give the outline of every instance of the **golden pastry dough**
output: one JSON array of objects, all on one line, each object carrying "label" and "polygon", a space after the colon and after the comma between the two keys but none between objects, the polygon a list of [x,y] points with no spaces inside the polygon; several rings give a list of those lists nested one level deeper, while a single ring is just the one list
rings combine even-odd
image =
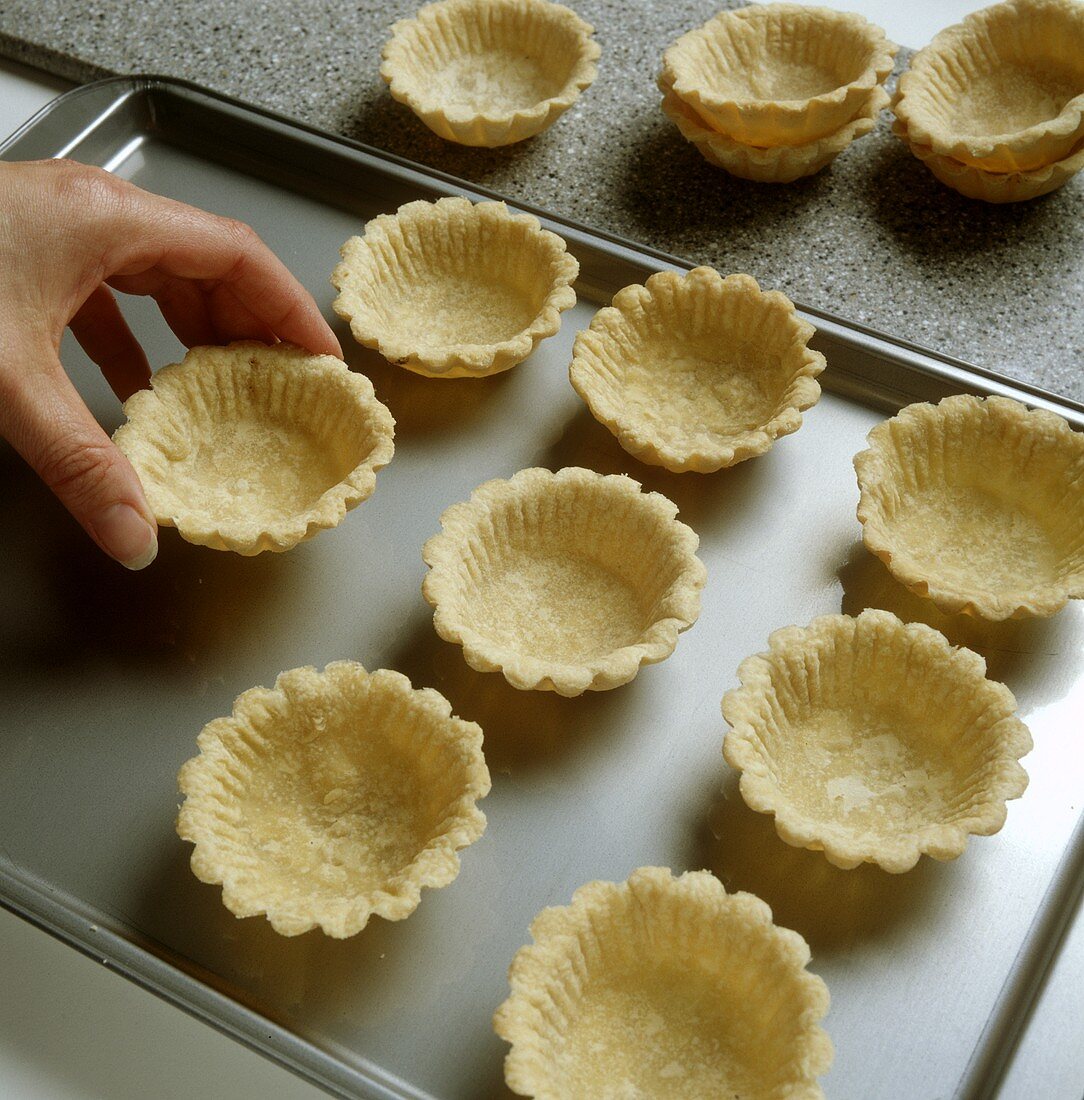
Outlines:
[{"label": "golden pastry dough", "polygon": [[394,98],[408,106],[427,126],[442,138],[471,146],[496,147],[520,141],[546,130],[595,80],[600,49],[592,37],[593,28],[565,6],[545,0],[440,0],[422,7],[415,17],[397,22],[383,52],[381,72]]},{"label": "golden pastry dough", "polygon": [[504,371],[525,360],[540,341],[559,331],[560,313],[576,304],[572,285],[579,268],[560,237],[542,228],[534,216],[509,210],[502,202],[473,203],[462,197],[445,197],[433,203],[420,200],[401,206],[395,215],[380,215],[365,226],[364,236],[350,238],[341,249],[342,260],[332,273],[332,283],[340,292],[333,306],[361,345],[377,349],[389,361],[425,375],[437,377],[476,377]]},{"label": "golden pastry dough", "polygon": [[829,164],[855,140],[874,130],[877,115],[889,102],[889,95],[879,86],[874,88],[860,106],[858,115],[838,130],[803,145],[782,145],[763,147],[744,144],[714,130],[685,102],[676,96],[660,78],[660,88],[664,94],[662,110],[708,162],[738,177],[759,182],[786,183],[815,174]]},{"label": "golden pastry dough", "polygon": [[815,377],[825,368],[824,356],[807,348],[815,328],[798,317],[792,303],[779,292],[762,292],[753,277],[740,273],[723,278],[709,267],[699,267],[688,273],[662,272],[652,275],[644,285],[624,287],[576,338],[569,379],[594,416],[616,436],[624,449],[642,461],[674,471],[711,472],[766,452],[777,438],[798,430],[802,412],[815,404],[821,391]]},{"label": "golden pastry dough", "polygon": [[373,494],[376,472],[388,464],[393,454],[394,420],[365,376],[349,371],[342,361],[330,356],[314,356],[294,346],[238,342],[225,347],[196,347],[182,361],[155,372],[150,389],[137,392],[123,406],[129,421],[118,429],[113,438],[135,467],[159,525],[174,526],[186,541],[247,555],[286,550],[321,530],[337,526],[348,511]]},{"label": "golden pastry dough", "polygon": [[1062,417],[1004,398],[957,395],[937,404],[913,404],[869,432],[869,447],[854,459],[861,494],[858,512],[867,549],[882,559],[900,582],[947,613],[965,612],[990,620],[1053,615],[1070,599],[1084,597],[1084,433],[1074,432]]},{"label": "golden pastry dough", "polygon": [[478,725],[453,717],[448,700],[432,689],[414,690],[405,676],[385,669],[370,673],[354,661],[330,663],[322,673],[308,666],[281,673],[273,689],[253,688],[236,699],[231,717],[212,720],[198,736],[199,754],[182,767],[178,781],[185,798],[177,822],[178,835],[195,844],[190,863],[199,880],[223,886],[223,904],[238,917],[266,914],[275,931],[291,937],[318,927],[331,937],[346,938],[362,930],[373,913],[388,920],[403,920],[417,908],[422,887],[445,887],[459,874],[459,851],[482,836],[486,819],[475,804],[491,788]]},{"label": "golden pastry dough", "polygon": [[749,147],[802,146],[839,132],[869,109],[871,94],[891,72],[897,47],[886,39],[883,31],[858,15],[777,2],[721,12],[701,27],[682,36],[664,53],[662,81],[675,97],[687,105],[707,128]]},{"label": "golden pastry dough", "polygon": [[1016,702],[1008,688],[986,679],[984,658],[964,648],[954,648],[942,634],[923,624],[905,624],[889,612],[869,609],[856,617],[827,614],[805,628],[787,627],[771,634],[768,651],[744,660],[737,672],[742,686],[725,694],[722,713],[731,726],[725,737],[724,756],[741,774],[740,791],[754,811],[774,814],[777,832],[788,844],[822,851],[831,863],[846,870],[870,861],[895,874],[910,870],[924,853],[942,861],[956,858],[964,852],[969,834],[996,834],[1006,819],[1006,800],[1021,796],[1028,777],[1018,762],[1033,746],[1026,726],[1014,716]]},{"label": "golden pastry dough", "polygon": [[931,148],[912,141],[905,126],[897,118],[892,127],[894,133],[904,141],[914,156],[922,161],[937,179],[967,197],[993,203],[1004,203],[1030,200],[1058,189],[1084,167],[1084,141],[1075,152],[1064,158],[1030,171],[991,172],[934,152]]},{"label": "golden pastry dough", "polygon": [[913,146],[928,148],[933,155],[996,174],[1037,171],[1070,157],[1084,147],[1084,5],[1076,0],[1010,0],[968,15],[961,23],[945,29],[913,57],[909,69],[901,76],[894,109]]},{"label": "golden pastry dough", "polygon": [[512,1046],[505,1063],[506,1083],[516,1094],[554,1100],[615,1100],[628,1097],[655,1100],[715,1100],[737,1096],[751,1100],[824,1100],[816,1078],[828,1071],[833,1045],[820,1025],[830,998],[822,980],[805,969],[811,955],[799,934],[773,925],[770,907],[750,893],[730,893],[706,870],[673,877],[666,868],[643,867],[623,883],[591,882],[577,890],[570,906],[542,910],[530,927],[534,943],[517,951],[509,972],[511,994],[494,1015],[494,1030]]},{"label": "golden pastry dough", "polygon": [[661,494],[641,492],[639,483],[622,475],[605,476],[574,466],[555,473],[539,468],[520,471],[512,479],[488,481],[473,492],[469,501],[453,505],[441,517],[442,532],[426,542],[422,556],[430,568],[422,592],[433,608],[435,630],[445,640],[462,645],[466,662],[477,671],[501,671],[512,687],[529,690],[551,690],[568,697],[618,687],[634,678],[641,664],[662,661],[674,651],[678,634],[694,624],[706,573],[696,554],[698,536],[675,518],[678,508]]}]

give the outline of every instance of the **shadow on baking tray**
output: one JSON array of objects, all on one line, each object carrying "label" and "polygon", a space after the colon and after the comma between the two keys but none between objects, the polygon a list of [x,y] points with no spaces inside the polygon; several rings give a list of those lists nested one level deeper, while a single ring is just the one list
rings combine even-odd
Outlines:
[{"label": "shadow on baking tray", "polygon": [[484,729],[486,762],[494,776],[559,761],[566,767],[597,748],[606,731],[634,726],[636,712],[650,691],[651,666],[642,667],[633,682],[611,691],[589,691],[578,697],[568,699],[548,691],[524,691],[513,688],[499,672],[480,673],[467,666],[461,647],[441,640],[433,629],[430,616],[390,659],[390,666],[406,674],[416,686],[433,686],[450,701],[454,714],[478,723]]},{"label": "shadow on baking tray", "polygon": [[372,381],[378,398],[389,407],[396,420],[396,440],[422,434],[430,436],[445,431],[461,431],[482,414],[486,407],[508,383],[511,372],[507,371],[484,378],[432,379],[388,362],[377,351],[357,345],[347,325],[339,323],[335,327],[347,363],[352,369],[365,375]]},{"label": "shadow on baking tray", "polygon": [[988,678],[1005,683],[1013,692],[1023,715],[1063,697],[1072,686],[1084,665],[1084,609],[1074,602],[1051,618],[1034,618],[991,622],[967,615],[951,615],[940,612],[930,600],[915,595],[896,580],[883,563],[857,541],[838,573],[843,587],[842,613],[856,615],[866,608],[889,610],[906,622],[922,622],[940,631],[955,645],[970,648],[986,658]]},{"label": "shadow on baking tray", "polygon": [[0,592],[0,666],[16,677],[25,668],[49,669],[104,658],[128,666],[153,666],[158,674],[188,665],[201,654],[232,646],[249,628],[257,630],[270,604],[268,592],[287,598],[292,586],[284,581],[296,567],[283,555],[263,554],[251,559],[187,544],[174,530],[161,530],[157,566],[134,574],[106,558],[12,449],[0,445],[0,500],[5,501],[6,520],[0,527],[0,555],[5,567],[5,583]]},{"label": "shadow on baking tray", "polygon": [[[151,952],[303,1038],[337,1047],[335,1057],[351,1062],[363,1060],[405,1073],[403,1035],[429,1036],[435,1045],[448,1041],[452,1049],[415,1052],[419,1065],[451,1058],[461,1074],[463,1061],[472,1060],[469,1077],[487,1086],[476,1095],[498,1095],[504,1044],[490,1030],[489,1017],[507,991],[505,969],[526,927],[509,930],[509,942],[482,954],[478,949],[488,930],[480,928],[472,872],[471,849],[465,853],[458,881],[441,890],[423,890],[419,908],[404,921],[390,922],[375,916],[357,936],[337,941],[316,930],[292,938],[278,935],[263,916],[238,919],[222,905],[220,887],[199,882],[187,866],[191,847],[179,841],[161,850],[157,864],[149,861],[135,904],[122,917],[148,939]],[[463,999],[462,991],[479,985],[479,969],[485,974],[483,999]]]},{"label": "shadow on baking tray", "polygon": [[895,922],[911,920],[916,906],[929,903],[939,891],[954,889],[945,865],[924,857],[906,874],[892,875],[871,864],[844,871],[832,866],[821,853],[793,847],[779,839],[772,816],[749,810],[739,793],[737,773],[729,773],[722,789],[695,822],[697,843],[687,866],[710,869],[730,892],[741,890],[756,894],[770,905],[775,923],[802,933],[815,955],[845,953],[863,941],[886,933]]},{"label": "shadow on baking tray", "polygon": [[582,466],[604,474],[625,473],[640,483],[645,491],[660,492],[679,507],[679,519],[692,527],[705,542],[720,529],[741,521],[743,511],[754,506],[767,492],[766,487],[774,472],[773,452],[708,475],[671,473],[663,468],[644,464],[625,452],[612,434],[583,406],[566,424],[560,437],[535,459],[536,464],[554,470],[568,466]]}]

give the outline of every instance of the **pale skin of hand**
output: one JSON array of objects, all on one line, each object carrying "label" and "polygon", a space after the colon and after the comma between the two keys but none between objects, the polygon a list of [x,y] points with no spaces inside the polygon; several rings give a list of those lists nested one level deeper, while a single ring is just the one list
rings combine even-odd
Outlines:
[{"label": "pale skin of hand", "polygon": [[153,297],[171,329],[185,346],[227,343],[232,340],[290,341],[314,353],[342,357],[341,347],[312,298],[249,226],[144,191],[99,169],[59,160],[0,164],[0,432],[28,462],[103,551],[132,570],[148,566],[157,554],[157,527],[136,472],[91,415],[60,363],[59,348],[67,326],[121,401],[149,384],[150,370],[146,356],[123,319],[112,290]]}]

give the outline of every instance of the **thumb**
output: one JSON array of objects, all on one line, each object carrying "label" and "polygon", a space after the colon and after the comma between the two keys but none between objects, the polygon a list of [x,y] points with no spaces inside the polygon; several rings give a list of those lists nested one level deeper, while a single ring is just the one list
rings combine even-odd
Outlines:
[{"label": "thumb", "polygon": [[103,551],[128,568],[138,571],[151,563],[157,554],[157,527],[135,470],[96,422],[62,368],[53,348],[42,348],[34,363],[0,363],[0,379],[4,400],[0,401],[0,430]]}]

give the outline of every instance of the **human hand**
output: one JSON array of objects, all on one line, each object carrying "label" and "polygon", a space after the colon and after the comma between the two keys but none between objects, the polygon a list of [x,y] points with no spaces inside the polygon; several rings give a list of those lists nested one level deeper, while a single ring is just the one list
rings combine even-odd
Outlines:
[{"label": "human hand", "polygon": [[187,346],[226,343],[234,339],[287,340],[318,354],[343,355],[339,345],[312,298],[248,226],[142,190],[99,169],[57,160],[0,165],[0,430],[105,552],[132,570],[151,564],[157,551],[156,524],[135,471],[91,415],[60,364],[60,340],[67,325],[122,402],[150,381],[148,360],[124,320],[111,290],[154,297],[171,330]]}]

